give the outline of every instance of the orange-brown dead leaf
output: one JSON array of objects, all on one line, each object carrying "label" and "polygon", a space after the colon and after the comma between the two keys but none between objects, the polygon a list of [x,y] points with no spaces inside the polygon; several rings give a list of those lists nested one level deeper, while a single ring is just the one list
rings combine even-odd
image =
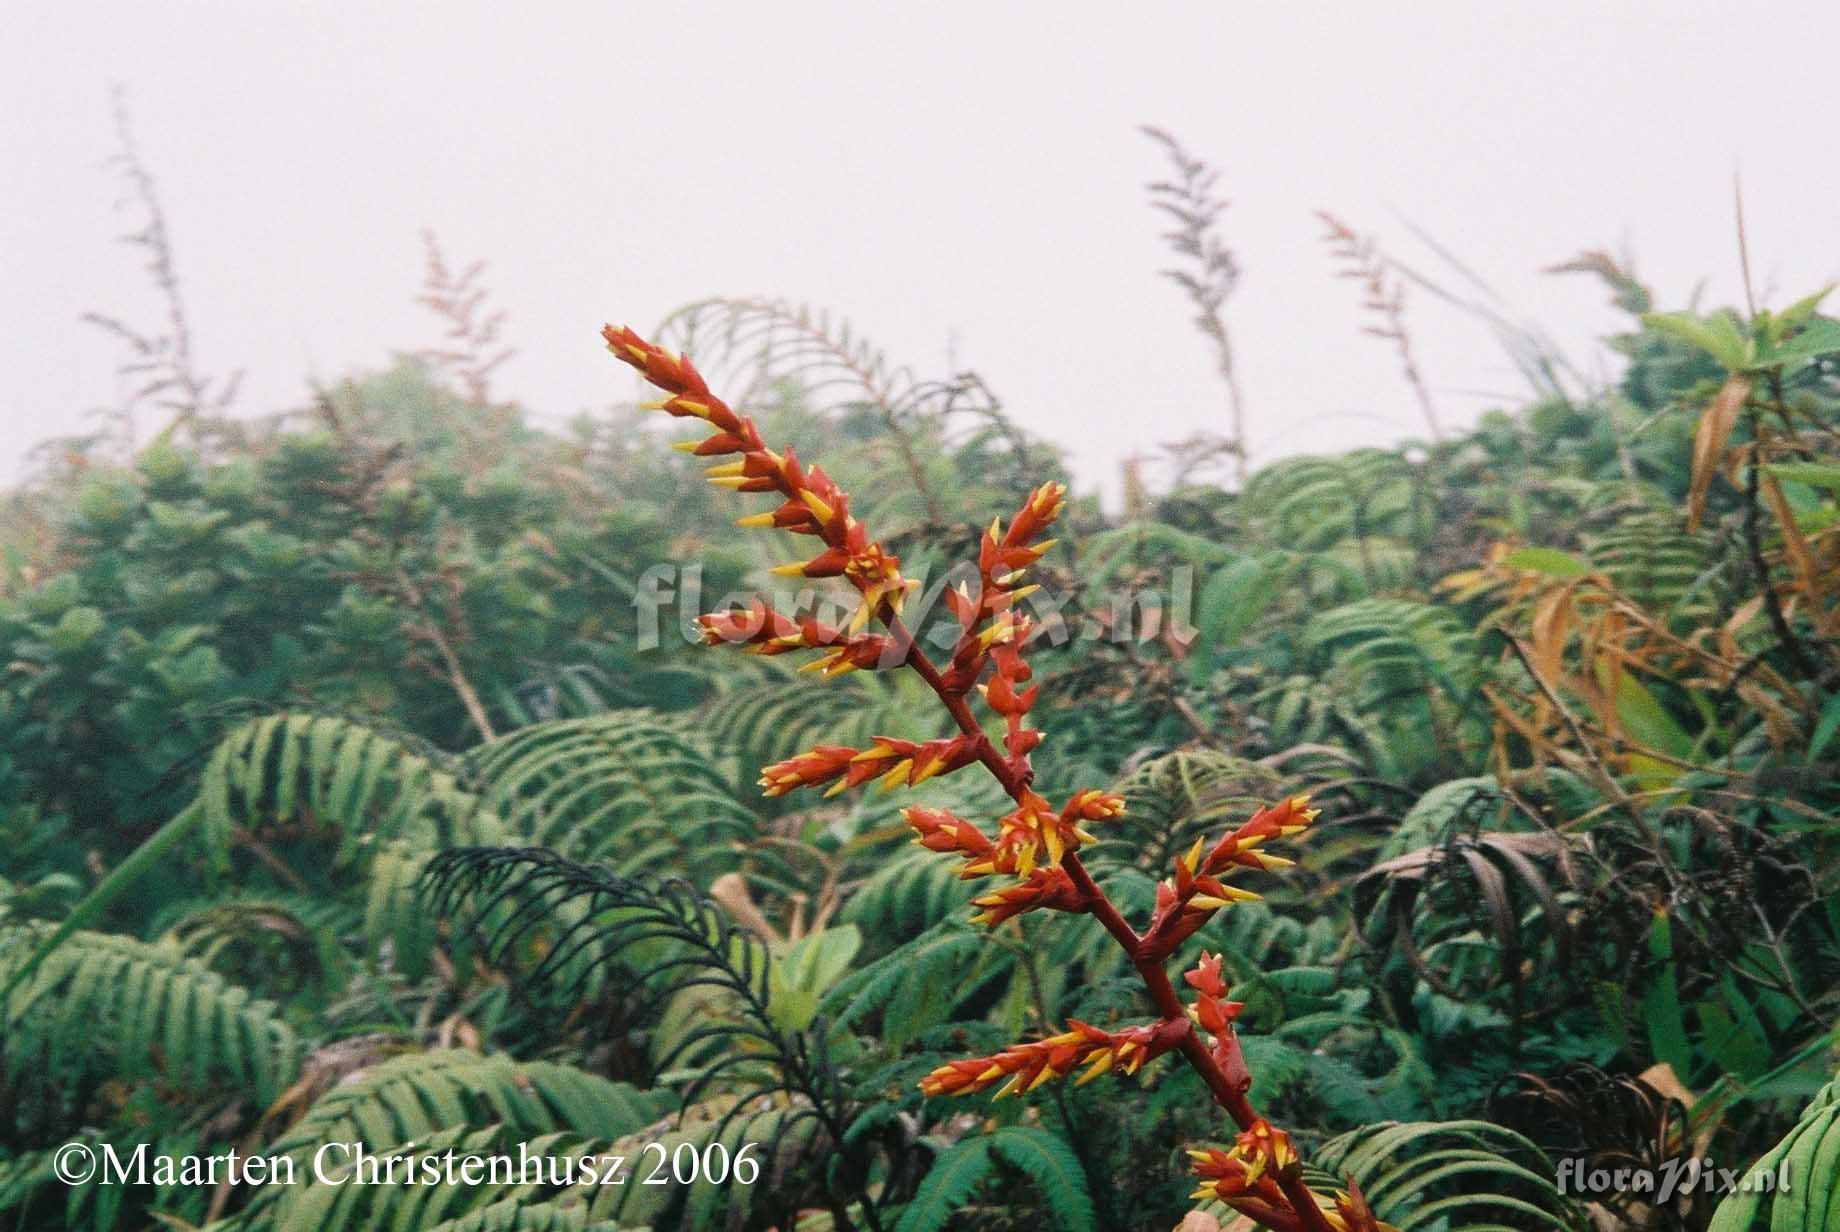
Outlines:
[{"label": "orange-brown dead leaf", "polygon": [[1719,465],[1738,416],[1751,390],[1750,378],[1733,373],[1726,381],[1700,418],[1694,438],[1688,508],[1688,530],[1694,532],[1698,529],[1712,477]]}]

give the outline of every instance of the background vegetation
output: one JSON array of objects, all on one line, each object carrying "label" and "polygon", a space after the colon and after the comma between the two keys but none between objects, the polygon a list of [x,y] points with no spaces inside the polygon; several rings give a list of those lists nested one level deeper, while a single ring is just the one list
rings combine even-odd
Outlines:
[{"label": "background vegetation", "polygon": [[[477,283],[432,252],[427,298],[450,332],[443,344],[274,417],[228,419],[173,327],[127,338],[146,397],[92,440],[59,443],[7,504],[0,578],[0,1213],[19,1228],[1131,1228],[1212,1227],[1223,1211],[1191,1212],[1182,1146],[1225,1132],[1186,1068],[1000,1104],[923,1099],[915,1081],[935,1064],[1080,1018],[1103,1023],[1138,1013],[1136,981],[1097,931],[1029,915],[981,943],[949,866],[907,845],[896,797],[763,800],[756,769],[817,743],[938,735],[907,681],[863,672],[828,683],[686,644],[671,606],[655,649],[641,638],[653,565],[700,566],[702,608],[767,577],[764,537],[743,538],[664,435],[620,412],[548,433],[490,389],[499,333]],[[1578,258],[1631,313],[1616,385],[1582,389],[1535,339],[1503,329],[1533,393],[1462,433],[1443,426],[1409,348],[1404,293],[1420,277],[1332,218],[1329,238],[1426,405],[1426,441],[1249,467],[1227,326],[1235,269],[1206,168],[1168,141],[1177,176],[1153,194],[1173,223],[1173,274],[1217,348],[1228,407],[1221,437],[1179,445],[1170,485],[1127,458],[1123,515],[1076,500],[1043,581],[1073,637],[1038,652],[1045,782],[1111,782],[1131,803],[1090,860],[1113,897],[1145,914],[1173,853],[1261,801],[1307,789],[1326,810],[1293,877],[1191,942],[1225,950],[1260,1100],[1319,1167],[1361,1179],[1380,1216],[1405,1228],[1707,1228],[1717,1198],[1580,1203],[1556,1191],[1554,1161],[1792,1160],[1795,1191],[1723,1207],[1716,1227],[1840,1228],[1834,1026],[1840,1011],[1835,811],[1840,795],[1840,331],[1817,302],[1657,314],[1635,273],[1601,252]],[[775,438],[821,458],[913,573],[969,555],[984,524],[1062,466],[972,374],[914,379],[832,318],[773,301],[713,300],[683,309],[663,329]],[[304,1158],[332,1140],[397,1154],[761,1142],[759,1183],[594,1187],[65,1187],[50,1174],[52,1151],[75,1138],[177,1154],[235,1149]],[[955,778],[922,796],[977,816],[997,793]],[[1193,601],[1119,610],[1119,589]],[[555,853],[491,856],[462,850],[509,843]]]}]

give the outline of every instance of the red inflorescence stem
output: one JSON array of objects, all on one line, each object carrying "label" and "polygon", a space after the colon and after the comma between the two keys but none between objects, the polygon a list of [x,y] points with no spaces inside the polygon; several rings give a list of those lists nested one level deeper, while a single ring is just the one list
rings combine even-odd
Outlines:
[{"label": "red inflorescence stem", "polygon": [[[676,417],[704,421],[714,434],[687,447],[701,457],[741,456],[711,468],[710,480],[745,492],[776,493],[786,499],[777,509],[742,521],[816,537],[826,546],[815,558],[776,570],[806,577],[845,577],[863,599],[849,631],[793,621],[765,610],[708,615],[701,619],[709,640],[741,639],[758,654],[822,648],[826,674],[870,666],[909,667],[921,677],[952,717],[960,736],[922,745],[879,738],[869,751],[825,746],[766,771],[768,794],[835,779],[839,790],[885,773],[891,786],[980,762],[1016,804],[1022,837],[1004,856],[1026,879],[1043,849],[1065,880],[1041,890],[1033,905],[1090,913],[1130,957],[1160,1018],[1154,1026],[1113,1034],[1077,1022],[1071,1033],[1008,1051],[993,1069],[945,1067],[955,1088],[976,1089],[1004,1074],[1039,1077],[1051,1059],[1042,1050],[1091,1057],[1099,1068],[1124,1063],[1128,1071],[1165,1048],[1180,1051],[1270,1169],[1236,1176],[1265,1185],[1257,1195],[1240,1186],[1225,1200],[1273,1232],[1339,1232],[1305,1184],[1290,1142],[1261,1118],[1247,1096],[1252,1081],[1228,1017],[1212,1019],[1213,1049],[1196,1030],[1165,966],[1174,948],[1232,893],[1213,876],[1234,862],[1279,867],[1273,859],[1244,854],[1265,837],[1292,832],[1264,813],[1218,845],[1202,868],[1199,846],[1186,858],[1147,935],[1133,929],[1078,857],[1080,817],[1113,816],[1123,802],[1084,792],[1056,819],[1033,790],[1028,753],[1040,736],[1020,722],[1036,696],[1021,658],[1028,625],[1013,612],[1016,576],[1052,544],[1033,540],[1057,516],[1064,490],[1053,484],[1038,489],[1001,540],[994,523],[979,556],[979,592],[961,591],[952,605],[964,628],[947,675],[921,649],[899,613],[907,587],[895,559],[849,513],[848,496],[821,472],[766,447],[753,423],[715,398],[690,362],[611,325],[603,332],[611,351],[671,396],[656,405]],[[964,699],[991,660],[998,664],[985,700],[1007,720],[1006,756],[993,742]],[[1217,958],[1210,973],[1189,973],[1214,1013],[1223,1015]],[[1357,1208],[1337,1203],[1346,1232],[1377,1228],[1355,1190],[1360,1226],[1347,1219]],[[992,846],[973,826],[947,834],[935,821],[936,838]],[[859,632],[872,619],[887,627],[888,639]],[[1001,902],[986,915],[994,922],[1017,908]]]},{"label": "red inflorescence stem", "polygon": [[[1086,899],[1087,909],[1131,958],[1159,1015],[1166,1021],[1190,1021],[1162,961],[1142,954],[1141,938],[1086,869],[1077,852],[1068,851],[1060,862]],[[999,753],[961,696],[946,692],[938,669],[921,650],[900,616],[888,612],[884,622],[897,643],[906,647],[905,664],[914,670],[936,694],[964,735],[976,742],[978,759],[1019,804],[1029,785]],[[1244,1131],[1262,1119],[1246,1095],[1252,1080],[1241,1058],[1236,1038],[1227,1036],[1229,1061],[1223,1064],[1191,1028],[1185,1032],[1178,1050],[1201,1077],[1215,1100]],[[1300,1176],[1279,1181],[1299,1218],[1273,1208],[1258,1214],[1248,1202],[1242,1211],[1276,1232],[1336,1232]]]}]

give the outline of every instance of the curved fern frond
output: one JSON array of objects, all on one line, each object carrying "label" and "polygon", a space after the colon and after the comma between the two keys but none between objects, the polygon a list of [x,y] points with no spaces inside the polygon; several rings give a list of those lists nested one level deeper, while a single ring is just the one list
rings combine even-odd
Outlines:
[{"label": "curved fern frond", "polygon": [[458,780],[457,767],[436,751],[343,717],[297,713],[271,715],[239,725],[220,741],[205,768],[199,790],[208,853],[223,868],[240,833],[278,826],[333,827],[339,837],[338,862],[350,862],[381,839],[403,839],[424,850],[503,840],[505,829]]},{"label": "curved fern frond", "polygon": [[[304,1044],[273,1003],[258,999],[179,950],[112,934],[77,931],[50,953],[0,1007],[0,1055],[9,1084],[46,1081],[73,1095],[101,1063],[113,1074],[130,1079],[157,1075],[175,1085],[198,1090],[226,1080],[258,1103],[270,1102],[298,1071]],[[41,929],[16,929],[0,938],[0,973],[22,960],[40,938]]]},{"label": "curved fern frond", "polygon": [[[616,977],[637,1000],[664,1016],[653,1049],[658,1071],[680,1091],[685,1106],[719,1098],[724,1108],[710,1134],[720,1140],[733,1128],[747,1138],[770,1118],[774,1136],[768,1154],[796,1146],[800,1157],[821,1141],[842,1145],[854,1110],[830,1053],[830,1027],[821,1019],[802,1030],[784,1027],[785,1013],[775,1000],[774,963],[760,941],[739,929],[726,914],[683,882],[645,883],[534,848],[487,848],[443,852],[428,868],[427,896],[439,914],[471,920],[488,960],[513,958],[532,946],[540,957],[522,979],[537,983],[552,978],[573,984]],[[809,1134],[813,1121],[823,1134]]]},{"label": "curved fern frond", "polygon": [[1323,1144],[1315,1153],[1314,1164],[1323,1172],[1323,1190],[1329,1191],[1352,1175],[1379,1218],[1407,1232],[1426,1232],[1434,1228],[1455,1232],[1492,1232],[1505,1228],[1567,1232],[1586,1225],[1584,1215],[1555,1185],[1556,1168],[1534,1144],[1516,1133],[1485,1121],[1382,1123],[1350,1131]]},{"label": "curved fern frond", "polygon": [[358,1143],[379,1150],[426,1138],[439,1131],[501,1125],[529,1134],[566,1131],[607,1139],[621,1137],[658,1119],[676,1102],[667,1095],[639,1090],[572,1067],[545,1061],[518,1061],[501,1054],[482,1054],[461,1050],[436,1050],[395,1056],[346,1079],[322,1096],[269,1149],[274,1155],[303,1155],[325,1142]]},{"label": "curved fern frond", "polygon": [[1075,1153],[1062,1138],[1044,1129],[1027,1126],[1007,1126],[988,1134],[971,1136],[956,1143],[937,1158],[895,1227],[895,1232],[938,1232],[994,1172],[998,1160],[1025,1174],[1040,1192],[1053,1217],[1052,1226],[1064,1232],[1092,1232],[1097,1227],[1095,1210],[1084,1171]]},{"label": "curved fern frond", "polygon": [[1750,1182],[1724,1199],[1715,1212],[1707,1232],[1749,1232],[1840,1228],[1840,1077],[1818,1091],[1790,1132],[1741,1175]]},{"label": "curved fern frond", "polygon": [[479,784],[484,804],[526,840],[578,858],[606,861],[623,874],[665,868],[687,872],[700,884],[735,866],[739,844],[754,834],[756,816],[736,798],[702,749],[645,711],[609,713],[524,727],[469,753],[466,763]]}]

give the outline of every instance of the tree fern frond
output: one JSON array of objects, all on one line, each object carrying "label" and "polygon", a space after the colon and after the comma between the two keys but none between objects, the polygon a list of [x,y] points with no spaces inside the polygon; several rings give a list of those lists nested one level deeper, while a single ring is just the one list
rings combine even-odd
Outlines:
[{"label": "tree fern frond", "polygon": [[524,979],[581,981],[594,972],[619,974],[637,1000],[661,1010],[685,995],[701,998],[704,1013],[675,1016],[676,1029],[653,1042],[656,1063],[690,1106],[719,1097],[727,1106],[711,1132],[719,1140],[737,1125],[745,1133],[789,1099],[793,1106],[775,1117],[771,1153],[793,1141],[786,1136],[812,1120],[823,1128],[822,1140],[841,1144],[854,1111],[830,1051],[830,1026],[820,1018],[807,1029],[787,1029],[774,997],[774,964],[762,943],[680,880],[649,885],[533,847],[453,850],[436,857],[428,870],[427,897],[439,914],[470,919],[489,958],[502,961],[551,920],[560,926],[540,945],[541,956]]},{"label": "tree fern frond", "polygon": [[1446,1228],[1450,1232],[1474,1232],[1505,1227],[1566,1232],[1586,1225],[1583,1213],[1556,1188],[1554,1164],[1526,1138],[1486,1121],[1379,1123],[1348,1132],[1325,1143],[1315,1152],[1314,1163],[1323,1174],[1325,1192],[1351,1177],[1359,1183],[1377,1217],[1402,1228]]},{"label": "tree fern frond", "polygon": [[489,842],[504,837],[503,826],[481,807],[478,797],[461,786],[454,766],[434,750],[415,746],[406,740],[339,716],[296,713],[271,715],[239,725],[219,742],[203,773],[199,793],[208,850],[220,865],[226,864],[238,830],[306,822],[338,828],[340,861],[352,859],[374,838],[404,838],[428,850],[468,842]]},{"label": "tree fern frond", "polygon": [[735,866],[737,846],[756,831],[756,816],[734,796],[705,753],[682,734],[643,711],[611,713],[535,725],[512,732],[471,752],[466,761],[487,806],[524,839],[578,858],[605,861],[627,874],[666,867],[687,872],[700,884]]},{"label": "tree fern frond", "polygon": [[1085,1174],[1076,1155],[1063,1139],[1044,1129],[1026,1126],[1007,1126],[985,1135],[976,1135],[963,1139],[938,1156],[897,1224],[894,1232],[938,1232],[991,1174],[998,1159],[1026,1174],[1039,1189],[1055,1219],[1053,1226],[1066,1232],[1090,1232],[1098,1225]]},{"label": "tree fern frond", "polygon": [[1840,1227],[1840,1077],[1818,1091],[1789,1133],[1739,1176],[1754,1179],[1740,1191],[1729,1194],[1716,1209],[1708,1232],[1758,1232],[1763,1229],[1799,1232]]},{"label": "tree fern frond", "polygon": [[[293,1077],[303,1056],[303,1043],[272,1002],[259,1000],[175,948],[111,934],[79,931],[50,953],[0,1007],[0,1053],[9,1083],[48,1079],[73,1094],[107,1055],[114,1060],[108,1071],[130,1079],[157,1074],[169,1082],[196,1090],[226,1079],[259,1103],[270,1102]],[[42,930],[12,930],[0,947],[0,973],[24,958]]]}]

